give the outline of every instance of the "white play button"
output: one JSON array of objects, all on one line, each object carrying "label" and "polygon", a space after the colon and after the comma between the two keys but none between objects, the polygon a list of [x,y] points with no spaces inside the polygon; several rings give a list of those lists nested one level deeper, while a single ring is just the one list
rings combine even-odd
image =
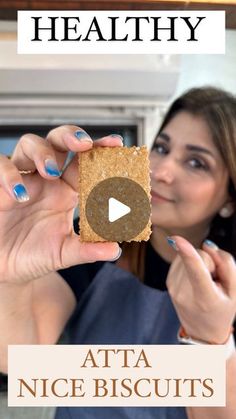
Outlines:
[{"label": "white play button", "polygon": [[130,213],[131,209],[126,205],[119,201],[114,198],[109,198],[108,217],[110,222],[113,222],[117,220],[127,214]]}]

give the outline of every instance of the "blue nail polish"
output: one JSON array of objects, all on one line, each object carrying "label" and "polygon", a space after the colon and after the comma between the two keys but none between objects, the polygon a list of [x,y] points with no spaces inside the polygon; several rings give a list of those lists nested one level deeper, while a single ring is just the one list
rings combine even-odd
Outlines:
[{"label": "blue nail polish", "polygon": [[217,249],[218,249],[218,246],[212,241],[207,239],[207,240],[204,241],[204,244],[212,248]]},{"label": "blue nail polish", "polygon": [[82,141],[88,142],[92,142],[92,140],[86,132],[78,130],[78,132],[77,130],[74,134],[75,136],[78,140],[84,142]]},{"label": "blue nail polish", "polygon": [[123,143],[124,140],[122,136],[118,134],[110,134],[111,137],[116,137],[119,138]]},{"label": "blue nail polish", "polygon": [[13,191],[14,195],[18,202],[25,202],[29,200],[29,196],[27,191],[24,185],[22,184],[17,184],[13,187]]},{"label": "blue nail polish", "polygon": [[177,246],[176,241],[170,237],[168,237],[166,238],[169,245],[176,251],[177,251],[179,250]]},{"label": "blue nail polish", "polygon": [[50,159],[46,159],[45,162],[45,170],[47,174],[53,177],[59,177],[61,173],[60,172],[58,168],[57,164],[54,160]]},{"label": "blue nail polish", "polygon": [[119,251],[117,256],[114,258],[108,261],[112,262],[115,261],[119,259],[122,253],[122,250],[119,246]]}]

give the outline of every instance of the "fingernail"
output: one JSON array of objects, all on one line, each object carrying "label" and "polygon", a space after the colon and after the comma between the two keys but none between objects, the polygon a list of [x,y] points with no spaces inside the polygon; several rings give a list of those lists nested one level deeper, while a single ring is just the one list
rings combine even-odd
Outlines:
[{"label": "fingernail", "polygon": [[18,202],[25,202],[29,200],[30,199],[27,191],[24,185],[22,184],[17,184],[13,187],[13,191],[14,195]]},{"label": "fingernail", "polygon": [[45,162],[45,170],[47,174],[53,177],[59,177],[61,173],[60,173],[59,169],[55,160],[51,159],[46,159]]},{"label": "fingernail", "polygon": [[110,262],[115,261],[118,259],[120,258],[118,257],[120,257],[122,253],[122,250],[119,246],[119,250],[117,256],[114,258],[109,260]]},{"label": "fingernail", "polygon": [[218,249],[218,246],[212,241],[207,239],[207,240],[204,241],[204,244],[214,249]]},{"label": "fingernail", "polygon": [[176,241],[170,237],[167,237],[166,239],[169,245],[176,251],[177,251],[179,250],[177,246]]},{"label": "fingernail", "polygon": [[74,134],[77,139],[82,142],[92,142],[92,140],[88,134],[83,131],[78,130],[78,132],[77,130]]},{"label": "fingernail", "polygon": [[123,143],[124,140],[122,136],[118,134],[110,134],[111,137],[116,137],[119,138]]}]

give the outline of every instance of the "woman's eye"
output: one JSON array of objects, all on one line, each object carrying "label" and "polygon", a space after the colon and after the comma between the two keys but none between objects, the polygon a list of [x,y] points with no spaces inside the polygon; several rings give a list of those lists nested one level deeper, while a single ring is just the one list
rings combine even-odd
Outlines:
[{"label": "woman's eye", "polygon": [[189,166],[190,164],[191,168],[193,168],[205,170],[207,171],[208,170],[208,166],[204,162],[197,158],[191,158],[189,161]]},{"label": "woman's eye", "polygon": [[166,146],[161,144],[156,143],[153,148],[158,154],[167,154],[168,152],[168,150]]}]

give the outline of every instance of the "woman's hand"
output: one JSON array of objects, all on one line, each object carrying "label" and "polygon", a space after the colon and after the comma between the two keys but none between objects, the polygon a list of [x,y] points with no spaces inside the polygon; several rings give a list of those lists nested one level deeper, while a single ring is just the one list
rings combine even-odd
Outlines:
[{"label": "woman's hand", "polygon": [[[19,140],[11,160],[0,154],[0,282],[23,282],[72,265],[99,260],[107,260],[115,258],[119,250],[117,243],[81,243],[78,236],[73,232],[73,213],[78,201],[78,159],[76,155],[63,173],[61,173],[68,151],[79,153],[90,149],[94,146],[121,146],[122,142],[119,136],[105,137],[93,143],[90,137],[80,128],[76,126],[62,126],[50,131],[46,139],[32,134],[25,135]],[[34,171],[30,174],[19,174],[23,170]]]},{"label": "woman's hand", "polygon": [[177,255],[170,268],[167,280],[167,287],[181,324],[185,329],[187,334],[193,338],[212,343],[220,344],[225,342],[229,335],[236,311],[236,265],[232,256],[228,253],[221,250],[211,242],[203,245],[203,250],[197,251],[188,241],[183,238],[178,236],[173,236],[177,249]]}]

